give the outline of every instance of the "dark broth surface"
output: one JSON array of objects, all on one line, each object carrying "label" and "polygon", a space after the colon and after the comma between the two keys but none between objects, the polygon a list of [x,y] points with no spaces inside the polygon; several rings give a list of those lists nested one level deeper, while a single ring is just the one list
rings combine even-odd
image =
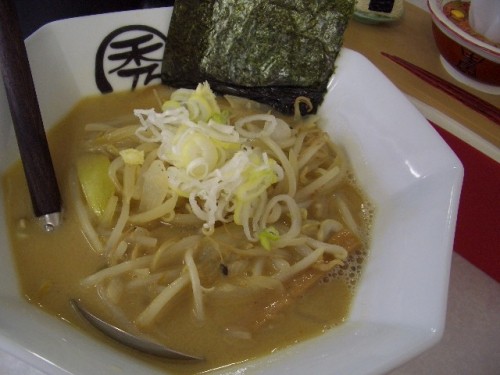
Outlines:
[{"label": "dark broth surface", "polygon": [[[113,317],[96,302],[95,290],[91,288],[85,289],[80,286],[80,281],[104,266],[105,260],[91,249],[81,230],[68,189],[70,172],[78,152],[78,143],[83,135],[83,126],[91,122],[108,120],[131,113],[134,108],[150,108],[155,101],[152,88],[129,93],[121,93],[83,99],[62,121],[49,132],[49,141],[64,204],[64,224],[53,233],[44,233],[32,217],[31,205],[21,165],[17,163],[5,173],[2,180],[12,247],[23,293],[31,303],[105,341],[119,350],[124,350],[140,360],[175,373],[191,374],[206,371],[271,353],[294,343],[320,334],[343,322],[348,316],[353,295],[367,251],[359,250],[352,254],[344,266],[339,267],[288,308],[281,312],[279,318],[272,320],[249,339],[230,337],[219,331],[222,322],[251,319],[265,298],[261,295],[250,295],[242,299],[214,298],[208,299],[206,304],[207,316],[215,316],[201,324],[193,318],[191,305],[182,301],[193,297],[187,293],[177,296],[173,304],[162,312],[161,319],[154,327],[158,339],[174,349],[206,357],[204,362],[193,364],[177,363],[150,357],[123,348],[97,333],[78,317],[68,303],[71,298],[80,298],[93,313],[113,321]],[[360,209],[356,213],[356,219],[368,228],[372,212],[369,204],[351,178],[340,186],[345,197]],[[122,303],[130,308],[131,316],[145,307],[140,295],[136,298]],[[321,204],[329,208],[330,201],[326,199]],[[168,228],[166,234],[174,233],[176,228]],[[161,92],[168,89],[155,88]]]}]

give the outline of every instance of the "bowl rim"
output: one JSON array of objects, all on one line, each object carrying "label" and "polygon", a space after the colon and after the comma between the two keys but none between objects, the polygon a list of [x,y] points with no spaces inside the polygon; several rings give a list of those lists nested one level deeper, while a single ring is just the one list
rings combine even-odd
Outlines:
[{"label": "bowl rim", "polygon": [[461,43],[465,43],[465,46],[473,50],[477,53],[497,63],[500,63],[500,49],[492,45],[478,39],[467,33],[452,22],[446,17],[442,11],[442,6],[452,0],[427,0],[428,9],[434,24],[443,32],[451,38]]},{"label": "bowl rim", "polygon": [[[388,205],[377,210],[377,224],[379,232],[392,239],[399,232],[384,230],[386,224],[393,221],[413,228],[411,210],[439,213],[435,222],[429,220],[419,231],[429,229],[432,233],[422,237],[415,231],[412,239],[402,231],[399,240],[402,245],[419,243],[420,251],[402,253],[399,246],[393,246],[385,257],[372,257],[363,271],[364,288],[357,290],[350,317],[335,333],[335,337],[351,339],[338,344],[330,335],[323,335],[296,345],[292,349],[276,353],[273,358],[265,357],[242,365],[244,374],[268,373],[284,373],[296,375],[305,371],[330,373],[323,359],[331,356],[330,351],[317,351],[318,346],[335,344],[338,368],[349,374],[366,374],[385,373],[426,350],[439,341],[444,331],[448,283],[456,218],[464,168],[458,159],[429,123],[396,87],[367,59],[355,51],[343,49],[339,61],[340,68],[330,82],[331,94],[321,108],[336,110],[337,117],[331,128],[341,144],[355,146],[349,154],[358,167],[357,178],[373,181],[374,164],[370,155],[383,156],[388,162],[382,172],[396,174],[390,178],[377,178],[367,193]],[[114,373],[118,366],[127,374],[143,372],[144,368],[124,354],[115,352],[105,344],[96,343],[95,339],[34,307],[17,293],[5,295],[7,287],[0,290],[0,313],[4,310],[21,320],[0,325],[0,346],[48,373],[54,374]],[[32,64],[36,67],[50,65],[49,75],[41,68],[34,77],[37,89],[49,81],[50,92],[56,92],[52,85],[62,85],[66,99],[74,94],[85,95],[87,86],[73,92],[65,80],[55,79],[75,71],[75,86],[87,84],[93,71],[88,63],[96,57],[85,52],[85,60],[74,51],[52,55],[73,42],[72,35],[79,27],[85,27],[84,41],[76,50],[85,50],[93,41],[89,29],[103,35],[123,24],[145,22],[149,25],[163,27],[170,12],[154,9],[102,15],[56,22],[32,38],[27,47],[34,62],[46,61],[45,56],[70,59],[60,64]],[[426,278],[414,277],[396,268],[391,272],[380,272],[394,255],[406,262],[402,270],[425,274]],[[368,89],[369,94],[360,111],[358,101],[351,100]],[[403,296],[399,291],[407,286],[418,286],[418,290]],[[52,100],[44,105],[60,109],[65,102]],[[382,275],[387,279],[376,285],[370,281],[376,275]],[[401,158],[387,160],[386,153],[397,153]],[[295,368],[296,356],[308,359]],[[421,204],[414,204],[418,193],[424,194]],[[391,294],[402,298],[396,303],[390,299]],[[220,374],[229,375],[236,369],[231,368]],[[352,352],[362,355],[352,362]],[[0,144],[4,145],[9,139],[0,137]],[[432,256],[434,260],[430,268],[427,261]],[[48,124],[49,113],[42,111]],[[105,368],[112,359],[113,369]],[[370,345],[370,352],[362,350],[366,345]],[[370,146],[361,148],[361,140]],[[424,256],[426,262],[414,262]],[[350,127],[355,122],[364,126]],[[424,138],[425,144],[414,140]],[[371,294],[374,284],[378,290]],[[0,166],[7,161],[0,158]],[[378,247],[387,251],[387,245]],[[103,356],[106,364],[99,361]],[[0,279],[7,278],[7,272]],[[16,314],[19,308],[23,314]],[[152,373],[159,373],[154,367]]]}]

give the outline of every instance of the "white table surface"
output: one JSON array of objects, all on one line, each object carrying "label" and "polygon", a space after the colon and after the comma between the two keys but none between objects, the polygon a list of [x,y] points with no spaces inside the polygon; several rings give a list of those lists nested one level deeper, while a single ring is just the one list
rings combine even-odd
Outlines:
[{"label": "white table surface", "polygon": [[[420,375],[424,374],[437,375],[500,375],[500,284],[474,266],[458,254],[453,254],[451,272],[448,301],[448,308],[444,336],[440,342],[417,358],[392,371],[388,375]],[[48,375],[21,361],[4,351],[0,351],[0,375]],[[411,3],[426,10],[426,0],[406,0]]]}]

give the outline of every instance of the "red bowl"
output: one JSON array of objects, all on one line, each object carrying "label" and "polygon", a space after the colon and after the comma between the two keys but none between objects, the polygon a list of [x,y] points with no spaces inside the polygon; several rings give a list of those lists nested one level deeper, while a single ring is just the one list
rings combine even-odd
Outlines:
[{"label": "red bowl", "polygon": [[439,51],[443,58],[455,69],[466,76],[475,80],[489,85],[500,86],[500,49],[469,34],[447,18],[443,11],[443,6],[452,0],[428,0],[428,5],[432,20],[432,29],[435,41]]}]

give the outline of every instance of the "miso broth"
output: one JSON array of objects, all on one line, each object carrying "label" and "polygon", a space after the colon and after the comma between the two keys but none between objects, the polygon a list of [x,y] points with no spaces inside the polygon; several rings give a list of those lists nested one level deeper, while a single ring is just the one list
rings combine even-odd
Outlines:
[{"label": "miso broth", "polygon": [[[349,169],[334,191],[317,192],[309,199],[315,201],[308,218],[328,216],[344,224],[345,220],[335,198],[340,195],[350,208],[353,220],[359,225],[361,236],[359,243],[342,263],[325,272],[313,286],[307,287],[305,292],[287,296],[286,306],[256,328],[249,331],[231,328],[255,326],[254,322],[273,301],[283,301],[283,289],[266,289],[226,295],[204,290],[204,309],[205,319],[201,320],[193,313],[193,296],[188,286],[163,309],[152,325],[143,329],[146,333],[175,350],[204,357],[205,361],[198,363],[179,363],[144,355],[121,346],[97,332],[79,317],[69,304],[70,299],[79,299],[93,313],[126,329],[133,327],[135,318],[151,301],[156,285],[149,288],[146,296],[140,289],[116,297],[119,313],[103,303],[99,296],[109,285],[103,288],[82,286],[82,280],[106,267],[108,259],[95,251],[82,231],[71,189],[74,184],[74,167],[82,149],[86,124],[107,122],[119,118],[133,121],[132,110],[139,108],[158,107],[158,97],[164,100],[170,96],[171,90],[162,86],[125,93],[116,93],[103,96],[86,98],[79,102],[63,120],[49,131],[48,138],[64,205],[63,225],[51,234],[45,233],[34,218],[21,164],[16,162],[2,177],[7,220],[12,248],[23,293],[31,303],[83,330],[96,338],[153,366],[163,368],[173,373],[193,374],[229,365],[272,353],[295,343],[321,334],[340,324],[348,318],[351,303],[368,250],[370,228],[373,215],[373,207],[355,181],[354,173]],[[172,238],[185,238],[200,232],[200,227],[188,226],[179,227],[173,222],[161,221],[145,227],[162,241]],[[216,278],[215,287],[226,281],[235,266],[229,269],[214,251],[208,255],[217,275],[209,277],[200,269],[202,283],[211,278]],[[231,230],[235,225],[218,223],[215,230],[225,226]],[[147,255],[149,249],[138,256]]]}]

